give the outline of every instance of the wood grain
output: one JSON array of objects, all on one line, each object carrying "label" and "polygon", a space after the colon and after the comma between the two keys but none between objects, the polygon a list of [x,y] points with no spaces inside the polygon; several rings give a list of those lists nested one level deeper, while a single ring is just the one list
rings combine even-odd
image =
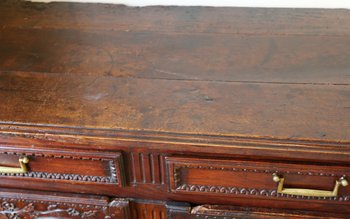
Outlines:
[{"label": "wood grain", "polygon": [[[280,20],[271,23],[273,17],[282,17],[282,11],[271,9],[257,9],[256,17],[252,16],[252,9],[208,9],[172,7],[168,8],[156,7],[133,9],[121,6],[86,5],[74,4],[69,7],[63,4],[39,4],[30,8],[27,3],[12,4],[4,0],[1,15],[6,21],[2,26],[0,38],[0,98],[2,102],[0,120],[33,124],[43,124],[133,130],[149,130],[182,133],[269,137],[339,141],[349,141],[349,93],[350,43],[346,26],[348,13],[340,9],[338,18],[333,11],[317,10],[291,10]],[[232,29],[235,27],[252,30],[248,35],[233,31],[221,35],[222,26],[215,25],[222,19],[221,14],[238,13],[236,21],[226,18]],[[128,31],[120,29],[136,19],[141,13],[146,18],[136,23],[136,28]],[[53,10],[79,17],[79,21],[61,19],[57,12],[50,14]],[[179,23],[195,23],[189,28],[182,28],[179,33],[169,30],[178,27]],[[159,29],[145,28],[156,24],[156,18],[163,14]],[[262,33],[261,26],[267,23],[272,30]],[[86,15],[92,11],[102,19],[92,19]],[[278,28],[291,17],[288,27]],[[333,31],[326,31],[327,23],[332,23]],[[206,34],[208,27],[214,27],[215,31]],[[180,17],[187,12],[194,17]],[[209,13],[207,19],[202,20],[205,13]],[[269,10],[276,11],[274,15],[268,14]],[[114,30],[111,22],[119,28]],[[49,19],[40,19],[49,14]]]}]

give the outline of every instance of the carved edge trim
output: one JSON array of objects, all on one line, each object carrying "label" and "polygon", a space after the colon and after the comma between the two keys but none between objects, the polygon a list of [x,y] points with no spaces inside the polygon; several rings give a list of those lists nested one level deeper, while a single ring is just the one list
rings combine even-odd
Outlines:
[{"label": "carved edge trim", "polygon": [[[83,204],[71,203],[60,201],[52,201],[38,200],[30,199],[12,198],[2,198],[1,196],[0,201],[5,202],[5,201],[12,202],[16,201],[17,202],[24,202],[28,203],[28,202],[32,203],[49,204],[59,204],[70,207],[90,208],[92,207],[98,209],[102,208],[100,207],[106,207],[104,206],[100,205],[88,204]],[[107,207],[108,205],[105,206]]]},{"label": "carved edge trim", "polygon": [[[65,213],[74,218],[78,217],[83,219],[87,218],[91,219],[96,218],[98,213],[102,211],[105,215],[105,219],[110,219],[116,216],[113,211],[110,211],[110,208],[125,208],[128,201],[126,200],[121,200],[119,204],[117,200],[112,200],[111,202],[104,205],[94,204],[88,204],[72,203],[61,201],[54,200],[54,201],[39,200],[16,198],[0,198],[0,214],[4,215],[10,218],[22,218],[22,216],[28,215],[31,217],[39,217],[37,216],[53,213]],[[44,209],[36,210],[35,204],[43,204],[47,207]],[[19,208],[16,205],[17,202],[25,203],[25,205]]]},{"label": "carved edge trim", "polygon": [[[258,189],[252,188],[230,187],[225,186],[205,185],[186,184],[181,181],[181,169],[184,168],[202,169],[221,170],[225,170],[237,172],[239,171],[244,172],[267,173],[273,173],[277,171],[265,170],[247,169],[216,167],[205,166],[179,165],[175,165],[173,162],[173,176],[175,191],[186,192],[190,192],[211,193],[227,195],[244,195],[251,196],[274,197],[289,198],[309,200],[326,200],[344,202],[350,202],[350,195],[346,196],[330,197],[312,197],[308,196],[296,195],[278,194],[276,190]],[[293,174],[303,175],[307,175],[300,172],[296,172]]]},{"label": "carved edge trim", "polygon": [[219,219],[226,219],[249,218],[302,218],[306,219],[315,218],[321,218],[326,219],[330,218],[334,219],[349,218],[343,212],[331,213],[331,215],[326,212],[313,211],[305,210],[284,210],[264,208],[253,208],[255,207],[250,208],[238,207],[231,209],[219,208],[215,205],[199,205],[192,208],[191,213],[192,218]]},{"label": "carved edge trim", "polygon": [[275,173],[283,173],[297,175],[319,176],[325,176],[330,177],[339,176],[339,177],[343,176],[342,174],[324,173],[320,172],[302,171],[292,171],[286,170],[286,171],[257,169],[251,168],[252,169],[246,168],[226,167],[205,166],[199,165],[189,165],[183,164],[179,165],[173,164],[175,168],[176,170],[176,168],[201,169],[216,170],[220,170],[238,172],[243,172],[262,173],[270,174]]},{"label": "carved edge trim", "polygon": [[22,155],[40,157],[59,159],[73,159],[80,160],[103,161],[108,161],[109,165],[110,172],[111,176],[96,176],[73,174],[54,173],[40,172],[16,173],[0,173],[0,176],[13,177],[33,178],[37,178],[49,180],[61,180],[68,181],[89,182],[100,183],[107,184],[105,183],[112,184],[117,184],[121,185],[123,181],[121,175],[117,173],[117,169],[121,169],[121,165],[120,156],[116,158],[117,162],[115,160],[103,158],[98,158],[82,156],[78,157],[79,156],[57,155],[46,154],[40,153],[30,153],[8,152],[0,152],[0,154],[5,154],[21,156]]},{"label": "carved edge trim", "polygon": [[82,160],[101,161],[108,161],[112,159],[100,158],[91,157],[83,156],[63,155],[58,155],[41,153],[37,153],[31,152],[33,153],[23,152],[15,152],[1,151],[0,153],[3,154],[15,155],[19,156],[23,155],[32,156],[50,158],[61,159],[65,159]]},{"label": "carved edge trim", "polygon": [[174,132],[147,130],[131,130],[114,128],[110,129],[96,128],[88,128],[73,126],[52,125],[37,124],[14,122],[10,122],[0,121],[0,133],[12,134],[21,133],[25,133],[32,136],[36,135],[43,133],[51,135],[61,134],[72,135],[77,135],[95,137],[109,137],[113,138],[122,136],[125,139],[134,139],[140,142],[140,138],[147,137],[145,138],[155,137],[155,139],[160,140],[164,138],[169,139],[173,139],[173,141],[179,140],[178,136],[181,136],[182,142],[184,138],[188,142],[192,142],[193,137],[206,140],[206,142],[212,142],[209,140],[219,140],[223,139],[241,142],[257,142],[265,143],[270,145],[275,143],[280,144],[294,144],[302,146],[303,145],[323,146],[346,145],[350,145],[350,141],[337,141],[318,139],[304,139],[300,138],[292,139],[280,138],[268,136],[263,137],[240,135],[218,135],[214,133],[206,133],[198,134]]},{"label": "carved edge trim", "polygon": [[272,197],[293,198],[311,200],[323,200],[340,201],[340,202],[344,201],[349,202],[350,200],[350,196],[330,197],[312,197],[308,196],[292,195],[278,194],[276,190],[257,189],[253,188],[228,187],[220,186],[193,185],[189,184],[183,184],[174,189],[177,191],[195,192],[216,193],[223,194],[246,195],[255,196]]}]

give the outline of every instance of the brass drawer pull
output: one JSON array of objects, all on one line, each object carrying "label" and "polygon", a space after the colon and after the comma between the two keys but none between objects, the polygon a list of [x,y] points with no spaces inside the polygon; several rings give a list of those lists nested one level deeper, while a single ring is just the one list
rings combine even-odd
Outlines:
[{"label": "brass drawer pull", "polygon": [[29,162],[29,161],[28,157],[24,156],[19,159],[20,168],[10,167],[1,167],[0,165],[0,173],[24,173],[28,172],[28,169],[26,164],[30,163]]},{"label": "brass drawer pull", "polygon": [[280,194],[299,195],[304,196],[323,197],[336,197],[338,194],[338,192],[340,185],[346,187],[344,186],[348,186],[348,181],[343,177],[336,181],[333,191],[319,190],[308,189],[294,188],[284,188],[284,178],[280,178],[276,173],[274,173],[272,178],[274,182],[278,182],[278,186],[277,191]]}]

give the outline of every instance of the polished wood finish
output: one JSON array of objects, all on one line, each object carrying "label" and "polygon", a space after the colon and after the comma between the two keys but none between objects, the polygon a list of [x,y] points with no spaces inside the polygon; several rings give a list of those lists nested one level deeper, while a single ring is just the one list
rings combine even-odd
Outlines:
[{"label": "polished wood finish", "polygon": [[[54,192],[95,196],[104,199],[127,198],[130,217],[152,216],[156,218],[164,218],[166,214],[176,217],[210,217],[217,212],[230,215],[244,215],[243,210],[232,205],[249,207],[247,215],[261,216],[260,208],[274,208],[268,211],[285,216],[290,212],[301,217],[313,211],[336,217],[350,214],[350,187],[342,187],[338,196],[334,198],[309,197],[277,194],[277,184],[272,181],[272,173],[282,174],[288,186],[313,189],[331,189],[338,177],[350,175],[350,118],[349,114],[350,92],[350,12],[346,10],[212,8],[208,7],[156,7],[134,8],[118,5],[99,4],[53,3],[48,4],[5,0],[0,3],[0,165],[16,167],[20,156],[27,155],[30,160],[28,174],[1,174],[0,186],[5,189],[20,189],[29,194],[50,194]],[[189,203],[193,206],[203,206],[231,205],[226,207],[211,207],[211,212],[204,212],[202,208],[192,208],[187,204],[169,204],[168,201]]]}]

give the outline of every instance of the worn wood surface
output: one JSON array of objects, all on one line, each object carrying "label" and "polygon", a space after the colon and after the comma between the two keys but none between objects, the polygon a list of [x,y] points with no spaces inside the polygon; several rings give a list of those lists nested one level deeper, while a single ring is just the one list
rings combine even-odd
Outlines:
[{"label": "worn wood surface", "polygon": [[[350,12],[346,10],[211,8],[205,7],[157,7],[131,8],[121,5],[57,3],[44,4],[5,0],[0,2],[0,165],[18,167],[18,158],[26,154],[31,161],[29,165],[30,172],[25,174],[2,174],[0,186],[4,188],[37,190],[41,199],[52,192],[83,193],[105,196],[155,200],[130,203],[131,217],[151,216],[164,219],[166,210],[178,218],[189,217],[211,217],[215,214],[250,215],[230,208],[189,213],[189,206],[165,209],[165,201],[189,202],[193,205],[216,204],[316,211],[336,217],[338,212],[350,214],[349,187],[340,189],[339,197],[331,198],[276,195],[276,185],[270,177],[277,171],[285,177],[290,186],[315,189],[332,189],[336,179],[343,175],[349,175],[350,157]],[[261,216],[258,209],[250,214]]]},{"label": "worn wood surface", "polygon": [[180,133],[281,138],[286,139],[307,139],[350,142],[350,78],[349,74],[350,64],[350,12],[343,10],[305,10],[250,9],[159,7],[135,8],[113,5],[73,4],[58,3],[48,4],[35,4],[23,2],[2,1],[0,9],[0,120],[4,123],[10,122],[112,129],[158,131]]}]

